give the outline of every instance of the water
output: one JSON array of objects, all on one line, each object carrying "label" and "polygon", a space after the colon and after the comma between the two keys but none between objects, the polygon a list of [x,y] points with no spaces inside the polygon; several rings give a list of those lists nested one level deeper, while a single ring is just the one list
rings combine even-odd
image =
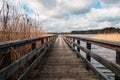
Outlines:
[{"label": "water", "polygon": [[[92,45],[91,49],[92,48],[91,50],[95,53],[103,57],[108,60],[113,61],[111,62],[115,62],[115,60],[116,52],[112,50],[105,48],[95,45]],[[92,58],[91,62],[98,70],[106,75],[109,79],[110,80],[114,80],[114,75],[111,71],[107,69],[102,65],[98,62],[96,61]],[[90,38],[94,38],[95,37],[97,39],[96,35],[90,34],[89,35],[87,34],[88,35],[82,34],[78,35],[71,35],[74,36],[81,37]],[[86,42],[82,42],[81,40],[81,45],[84,47],[86,47]],[[81,51],[81,54],[85,57],[86,54],[85,53]],[[100,38],[98,35],[99,39],[100,39]],[[120,40],[116,40],[119,41],[120,41]],[[119,34],[119,36],[120,36],[120,35]],[[102,38],[103,40],[103,37]],[[111,36],[111,38],[112,38],[112,37]],[[115,38],[115,37],[114,36],[114,38]],[[105,39],[106,39],[106,38],[105,37]]]}]

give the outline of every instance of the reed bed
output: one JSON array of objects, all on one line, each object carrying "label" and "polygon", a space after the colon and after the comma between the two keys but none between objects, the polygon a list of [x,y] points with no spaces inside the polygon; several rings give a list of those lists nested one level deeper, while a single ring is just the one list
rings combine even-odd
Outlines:
[{"label": "reed bed", "polygon": [[94,36],[93,37],[93,38],[98,39],[111,41],[120,42],[120,33],[110,33],[108,34],[98,34]]},{"label": "reed bed", "polygon": [[[28,38],[32,38],[44,36],[49,35],[43,31],[40,25],[39,24],[38,26],[39,22],[32,22],[35,21],[28,16],[26,15],[28,14],[23,14],[22,15],[21,10],[17,10],[17,12],[15,7],[11,7],[7,2],[6,0],[3,0],[3,4],[1,9],[0,10],[0,43],[7,42],[5,41],[19,40]],[[12,62],[13,62],[19,59],[23,56],[30,52],[32,50],[31,48],[31,44],[30,44],[28,45],[27,45],[21,48],[16,49],[12,49],[13,51],[11,52],[12,58],[11,56]],[[5,63],[4,59],[5,57],[4,55],[0,54],[0,69],[4,67],[3,66]],[[37,42],[37,47],[38,47],[42,44],[39,42]],[[36,17],[37,19],[39,18],[37,17]],[[22,10],[22,5],[21,8]]]}]

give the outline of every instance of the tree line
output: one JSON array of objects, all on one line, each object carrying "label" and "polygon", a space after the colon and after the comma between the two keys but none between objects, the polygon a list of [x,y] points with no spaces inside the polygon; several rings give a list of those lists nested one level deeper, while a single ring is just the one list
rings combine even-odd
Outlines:
[{"label": "tree line", "polygon": [[90,30],[78,31],[71,31],[72,34],[94,34],[107,33],[120,33],[120,28],[108,27],[109,28],[99,29]]}]

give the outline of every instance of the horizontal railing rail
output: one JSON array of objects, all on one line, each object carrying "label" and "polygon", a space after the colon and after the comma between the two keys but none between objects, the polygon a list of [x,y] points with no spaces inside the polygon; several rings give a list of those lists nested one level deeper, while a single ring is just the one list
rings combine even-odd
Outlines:
[{"label": "horizontal railing rail", "polygon": [[[108,78],[95,67],[91,64],[91,57],[97,61],[101,64],[105,66],[106,68],[110,70],[114,73],[115,73],[115,80],[120,80],[120,64],[119,66],[120,62],[120,43],[118,42],[113,42],[102,40],[100,40],[89,38],[76,37],[72,36],[64,36],[64,39],[69,46],[75,51],[76,51],[78,58],[79,57],[81,57],[84,62],[86,66],[86,69],[90,70],[88,69],[90,69],[94,71],[95,73],[99,78],[99,79],[104,80],[109,80]],[[107,48],[113,50],[117,51],[116,52],[116,63],[112,62],[97,54],[92,51],[91,50],[91,46],[92,44]],[[80,41],[82,41],[86,42],[86,48],[80,45]],[[80,50],[81,50],[86,53],[86,58],[81,55]],[[76,45],[77,49],[77,51],[75,48]],[[75,42],[76,41],[78,42]]]},{"label": "horizontal railing rail", "polygon": [[96,39],[90,38],[85,38],[72,36],[65,36],[69,38],[79,39],[79,40],[87,42],[93,44],[98,45],[102,47],[103,47],[117,51],[120,51],[120,43],[119,42],[115,42],[103,40]]},{"label": "horizontal railing rail", "polygon": [[47,39],[55,36],[53,35],[49,36],[48,36],[36,38],[27,39],[21,40],[11,41],[3,43],[0,43],[0,54],[4,54],[12,50],[11,47],[15,49],[23,46],[27,44],[29,44],[39,41],[43,39]]},{"label": "horizontal railing rail", "polygon": [[[7,65],[7,66],[0,70],[0,80],[6,80],[10,78],[10,79],[15,77],[17,77],[12,75],[15,74],[16,71],[20,69],[20,68],[26,64],[28,64],[28,61],[29,63],[30,61],[29,66],[26,67],[26,68],[21,75],[18,75],[20,76],[14,79],[14,80],[18,79],[21,80],[25,79],[27,77],[27,73],[29,73],[29,71],[35,67],[40,61],[45,54],[46,52],[55,40],[56,40],[57,36],[58,35],[53,35],[51,36],[41,37],[39,38],[29,39],[17,41],[7,42],[9,43],[0,44],[0,51],[1,49],[0,53],[2,53],[2,48],[4,51],[4,47],[6,49],[10,47],[16,48],[29,44],[31,44],[32,50],[32,51],[27,54],[16,61],[12,63],[12,62]],[[41,41],[41,44],[39,48],[36,48],[36,42],[39,42],[37,41]],[[4,52],[3,50],[3,54],[9,54],[8,52],[12,51],[10,50],[7,52],[8,51]],[[7,56],[10,61],[11,56]],[[46,42],[43,41],[46,40]],[[39,55],[37,54],[40,53]]]}]

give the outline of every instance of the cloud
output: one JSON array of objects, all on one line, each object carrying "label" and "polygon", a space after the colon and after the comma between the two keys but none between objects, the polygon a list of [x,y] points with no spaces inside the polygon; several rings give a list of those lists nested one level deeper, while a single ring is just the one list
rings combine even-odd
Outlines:
[{"label": "cloud", "polygon": [[[65,16],[63,15],[68,14],[73,13],[71,14],[76,13],[83,13],[88,12],[91,6],[95,3],[96,3],[97,0],[90,0],[92,1],[84,0],[70,0],[72,1],[66,0],[39,0],[41,1],[35,0],[33,5],[33,1],[31,4],[31,1],[27,3],[32,7],[30,8],[32,8],[36,11],[38,11],[38,7],[39,8],[39,12],[37,13],[43,14],[50,17],[54,17]],[[36,4],[40,3],[39,4],[39,5]]]},{"label": "cloud", "polygon": [[58,2],[55,0],[40,0],[41,4],[46,8],[50,10],[56,7]]},{"label": "cloud", "polygon": [[120,20],[120,14],[119,16],[120,10],[120,8],[118,7],[113,7],[111,8],[96,9],[92,9],[89,13],[87,13],[85,17],[90,20],[95,21],[111,21]]},{"label": "cloud", "polygon": [[[44,29],[44,30],[48,31],[61,32],[75,30],[84,30],[93,29],[97,29],[114,26],[115,27],[120,27],[120,14],[119,16],[120,10],[120,0],[33,0],[35,1],[31,0],[27,1],[28,0],[15,0],[13,4],[13,0],[8,0],[9,5],[10,4],[12,10],[12,7],[16,7],[16,11],[21,13],[22,14],[27,14],[28,17],[34,22],[36,21],[40,23],[40,24]],[[0,3],[1,5],[1,0]]]},{"label": "cloud", "polygon": [[113,4],[118,3],[120,2],[120,0],[99,0],[105,3],[109,3]]},{"label": "cloud", "polygon": [[116,27],[120,27],[120,17],[119,12],[120,14],[120,8],[118,7],[111,7],[113,8],[108,8],[96,9],[92,8],[91,11],[85,14],[80,15],[82,14],[76,15],[77,14],[72,14],[65,16],[62,18],[55,19],[53,20],[51,19],[47,22],[49,23],[45,23],[46,25],[45,24],[46,29],[49,28],[48,31],[59,31],[57,32],[64,31],[79,30],[84,30],[95,29],[99,29],[107,27],[112,27],[110,26]]},{"label": "cloud", "polygon": [[120,0],[100,0],[100,1],[104,7],[110,7],[115,6],[113,7],[117,6],[120,7]]}]

